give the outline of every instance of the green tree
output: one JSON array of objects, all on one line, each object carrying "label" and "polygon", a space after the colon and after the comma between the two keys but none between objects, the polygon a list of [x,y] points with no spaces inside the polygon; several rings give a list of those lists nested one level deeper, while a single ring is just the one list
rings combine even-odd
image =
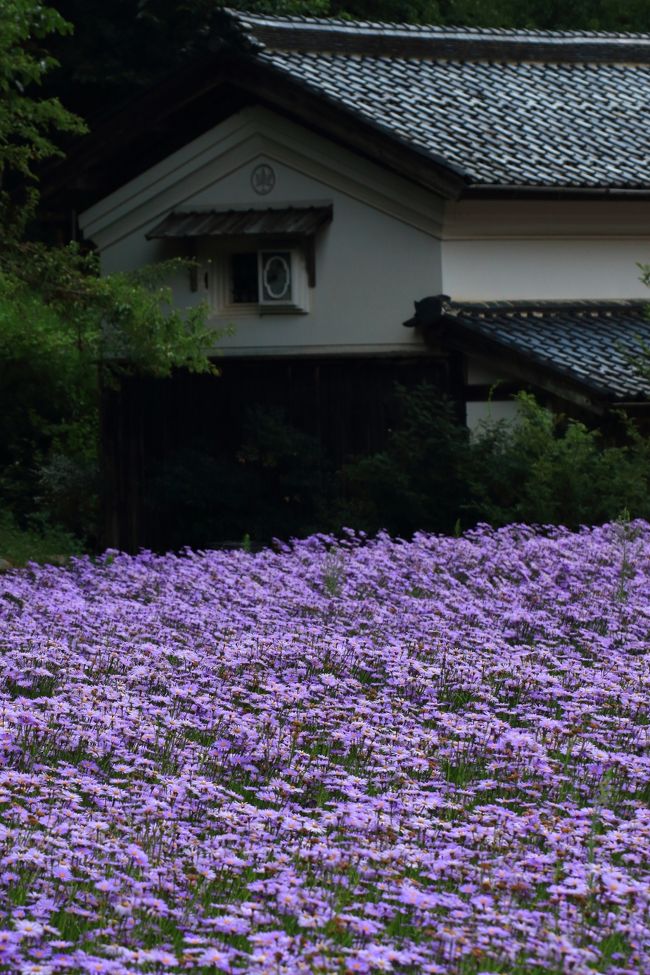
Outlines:
[{"label": "green tree", "polygon": [[60,152],[52,138],[52,134],[67,132],[80,133],[85,128],[81,119],[65,109],[56,97],[34,97],[29,90],[41,85],[46,74],[57,65],[57,61],[42,50],[40,44],[43,38],[53,33],[63,35],[70,33],[71,25],[54,10],[32,0],[3,0],[0,10],[0,151],[0,179],[4,179],[10,170],[28,177],[33,175],[34,164]]},{"label": "green tree", "polygon": [[62,66],[51,76],[50,85],[70,105],[91,119],[113,109],[136,93],[171,74],[194,57],[213,51],[220,40],[238,43],[231,21],[223,12],[223,6],[257,12],[326,15],[330,12],[330,0],[276,0],[272,3],[261,0],[235,0],[227,3],[216,0],[110,0],[58,0],[57,5],[62,14],[75,25],[75,35],[56,37],[53,49]]},{"label": "green tree", "polygon": [[72,26],[53,9],[33,0],[4,0],[0,6],[0,248],[6,248],[17,235],[22,232],[36,205],[35,167],[46,159],[62,153],[55,142],[57,136],[85,132],[83,120],[63,107],[58,97],[43,92],[44,78],[59,63],[42,49],[42,40],[49,35],[62,36],[70,33]]},{"label": "green tree", "polygon": [[57,248],[29,239],[26,230],[38,197],[36,169],[44,160],[61,153],[57,139],[85,131],[84,123],[42,88],[43,79],[57,62],[41,48],[44,38],[69,34],[70,24],[55,11],[33,0],[4,0],[0,9],[0,173],[2,177],[0,249],[0,504],[0,523],[27,526],[36,518],[64,521],[64,526],[92,539],[97,508],[99,405],[102,385],[118,383],[126,373],[168,376],[177,367],[199,372],[217,372],[208,354],[216,336],[206,327],[206,310],[202,305],[186,312],[174,308],[167,278],[179,269],[176,261],[132,274],[100,276],[97,258],[73,245]]},{"label": "green tree", "polygon": [[629,0],[624,5],[616,0],[577,0],[569,5],[565,0],[376,0],[331,0],[330,12],[368,19],[469,26],[553,29],[580,29],[624,31],[650,31],[650,7],[645,0]]}]

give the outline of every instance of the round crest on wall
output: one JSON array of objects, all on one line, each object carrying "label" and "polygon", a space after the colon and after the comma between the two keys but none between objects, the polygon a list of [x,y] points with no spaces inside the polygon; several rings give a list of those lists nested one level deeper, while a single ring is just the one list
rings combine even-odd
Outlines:
[{"label": "round crest on wall", "polygon": [[254,191],[259,195],[266,195],[272,191],[275,185],[276,178],[273,168],[268,164],[260,164],[254,168],[251,177],[251,184]]}]

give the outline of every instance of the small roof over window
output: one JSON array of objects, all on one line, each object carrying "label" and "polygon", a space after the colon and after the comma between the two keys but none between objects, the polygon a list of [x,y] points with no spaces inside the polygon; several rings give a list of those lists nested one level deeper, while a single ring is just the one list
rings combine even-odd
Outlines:
[{"label": "small roof over window", "polygon": [[296,236],[307,237],[314,236],[320,227],[332,220],[333,210],[332,205],[322,206],[255,209],[206,210],[194,211],[174,211],[169,214],[146,235],[147,239],[201,237],[256,236]]}]

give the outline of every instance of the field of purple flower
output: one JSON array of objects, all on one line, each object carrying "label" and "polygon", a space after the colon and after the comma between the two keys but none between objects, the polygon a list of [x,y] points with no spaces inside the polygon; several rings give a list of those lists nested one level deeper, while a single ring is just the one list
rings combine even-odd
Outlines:
[{"label": "field of purple flower", "polygon": [[69,568],[37,566],[0,576],[1,749],[0,786],[0,970],[23,973],[247,972],[288,973],[405,972],[443,974],[650,973],[650,525],[635,522],[579,532],[479,529],[459,539],[418,536],[411,542],[309,539],[277,551],[77,559]]}]

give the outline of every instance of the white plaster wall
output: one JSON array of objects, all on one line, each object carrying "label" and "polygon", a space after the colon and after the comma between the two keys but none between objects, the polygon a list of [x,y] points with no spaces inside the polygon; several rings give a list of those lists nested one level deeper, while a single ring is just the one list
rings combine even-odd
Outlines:
[{"label": "white plaster wall", "polygon": [[[378,352],[423,346],[413,329],[404,328],[402,322],[413,314],[413,300],[441,291],[439,241],[429,235],[296,171],[262,157],[186,200],[182,207],[277,206],[332,202],[334,209],[333,222],[318,235],[316,254],[316,286],[310,293],[310,313],[306,315],[269,315],[214,317],[215,326],[234,324],[235,334],[222,340],[219,347],[235,352],[266,352],[363,351],[370,346]],[[146,241],[141,228],[102,251],[102,268],[107,272],[131,268],[182,253],[183,243]],[[263,161],[271,162],[276,173],[276,189],[263,199],[253,197],[250,188],[250,170]],[[201,301],[204,294],[190,292],[188,274],[176,279],[175,299],[183,307]]]},{"label": "white plaster wall", "polygon": [[648,290],[640,281],[638,263],[650,263],[650,237],[640,237],[629,239],[586,239],[444,240],[442,252],[443,292],[460,301],[547,299],[612,299],[648,297]]},{"label": "white plaster wall", "polygon": [[592,299],[648,297],[648,291],[640,281],[637,263],[650,263],[650,201],[620,200],[594,200],[527,201],[523,200],[501,201],[469,200],[447,203],[445,210],[442,253],[444,291],[456,300]]},{"label": "white plaster wall", "polygon": [[474,402],[466,402],[466,425],[474,436],[480,434],[482,424],[486,422],[493,423],[501,421],[515,421],[517,417],[517,403],[513,400],[506,401]]},{"label": "white plaster wall", "polygon": [[[103,271],[109,272],[142,266],[183,252],[184,242],[147,241],[144,235],[172,209],[305,206],[332,203],[334,219],[316,238],[316,287],[310,291],[310,312],[305,315],[259,315],[214,317],[215,326],[233,324],[236,334],[221,340],[218,347],[231,354],[277,354],[425,352],[423,342],[413,329],[404,328],[402,322],[413,314],[413,301],[442,290],[440,244],[435,232],[442,208],[439,200],[364,161],[326,145],[318,138],[279,119],[270,140],[266,131],[269,113],[252,113],[237,146],[226,157],[215,148],[214,159],[202,157],[200,176],[189,172],[176,183],[162,171],[152,173],[150,185],[140,176],[135,188],[125,188],[81,218],[101,249]],[[275,188],[266,196],[257,196],[251,188],[251,172],[261,163],[270,163],[276,174]],[[188,274],[181,274],[174,283],[177,304],[191,306],[204,298],[204,293],[191,293]],[[150,190],[154,182],[160,186],[160,193]]]}]

